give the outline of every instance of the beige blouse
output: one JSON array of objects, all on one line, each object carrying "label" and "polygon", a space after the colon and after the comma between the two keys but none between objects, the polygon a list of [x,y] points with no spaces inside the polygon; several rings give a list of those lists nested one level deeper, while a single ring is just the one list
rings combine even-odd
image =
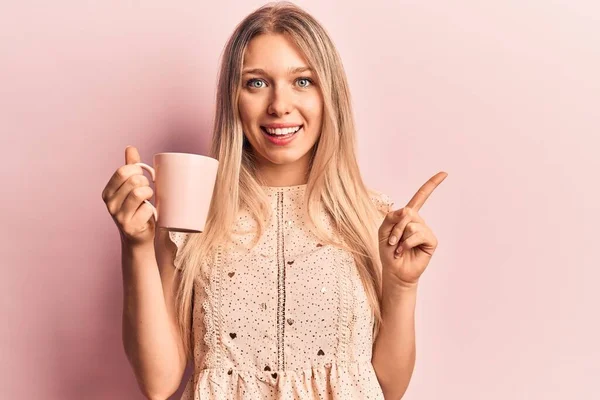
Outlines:
[{"label": "beige blouse", "polygon": [[[194,372],[187,383],[182,400],[231,399],[383,399],[383,395],[371,363],[373,314],[370,309],[352,255],[336,246],[320,244],[303,219],[301,210],[306,184],[287,187],[263,187],[271,202],[273,213],[258,244],[250,250],[254,222],[246,211],[241,211],[234,227],[232,241],[217,254],[207,277],[198,278],[194,288],[192,333],[194,340]],[[372,198],[383,216],[391,209],[392,203],[389,197],[379,192],[373,192]],[[186,233],[170,232],[170,238],[180,249],[188,238]],[[327,227],[331,230],[331,222],[324,218]]]}]

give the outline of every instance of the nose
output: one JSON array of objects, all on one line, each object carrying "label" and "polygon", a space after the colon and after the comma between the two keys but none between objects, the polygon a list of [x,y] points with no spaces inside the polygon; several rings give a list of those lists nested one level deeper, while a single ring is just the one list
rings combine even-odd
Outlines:
[{"label": "nose", "polygon": [[291,94],[284,87],[274,88],[269,104],[267,111],[270,115],[280,116],[288,114],[292,111],[293,107],[293,99]]}]

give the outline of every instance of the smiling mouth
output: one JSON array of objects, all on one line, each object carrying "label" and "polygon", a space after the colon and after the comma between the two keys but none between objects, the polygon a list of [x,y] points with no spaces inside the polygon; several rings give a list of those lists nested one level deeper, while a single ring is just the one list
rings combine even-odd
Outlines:
[{"label": "smiling mouth", "polygon": [[284,133],[287,130],[282,130],[278,129],[278,131],[284,131],[284,132],[276,133],[275,130],[271,130],[271,132],[268,131],[264,126],[260,126],[260,128],[265,134],[275,138],[285,138],[290,137],[294,135],[300,131],[303,127],[303,125],[299,125],[297,130],[288,133]]}]

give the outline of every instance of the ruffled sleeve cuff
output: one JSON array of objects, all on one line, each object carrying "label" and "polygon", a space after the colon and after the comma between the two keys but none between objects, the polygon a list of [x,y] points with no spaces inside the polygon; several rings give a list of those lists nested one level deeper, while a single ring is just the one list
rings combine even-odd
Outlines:
[{"label": "ruffled sleeve cuff", "polygon": [[177,246],[176,257],[175,255],[174,265],[176,269],[181,270],[183,269],[181,256],[182,254],[181,250],[189,238],[190,234],[183,232],[169,231],[169,237],[172,242]]}]

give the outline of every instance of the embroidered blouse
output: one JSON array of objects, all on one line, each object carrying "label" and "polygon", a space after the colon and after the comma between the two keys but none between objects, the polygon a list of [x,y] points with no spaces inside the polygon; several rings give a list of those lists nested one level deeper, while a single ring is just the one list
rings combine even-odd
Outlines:
[{"label": "embroidered blouse", "polygon": [[[363,399],[384,399],[371,362],[373,317],[354,260],[350,253],[336,246],[321,243],[304,222],[302,208],[306,184],[286,187],[263,186],[274,211],[257,245],[250,249],[255,224],[247,211],[241,210],[233,229],[232,240],[217,253],[206,277],[195,279],[192,319],[194,372],[187,383],[182,400],[230,399],[326,399],[330,400]],[[394,204],[387,195],[374,191],[371,198],[383,218]],[[189,234],[170,231],[169,236],[179,249],[185,244]],[[330,230],[332,225],[328,218],[322,218],[326,226]],[[181,267],[177,256],[175,266]]]}]

